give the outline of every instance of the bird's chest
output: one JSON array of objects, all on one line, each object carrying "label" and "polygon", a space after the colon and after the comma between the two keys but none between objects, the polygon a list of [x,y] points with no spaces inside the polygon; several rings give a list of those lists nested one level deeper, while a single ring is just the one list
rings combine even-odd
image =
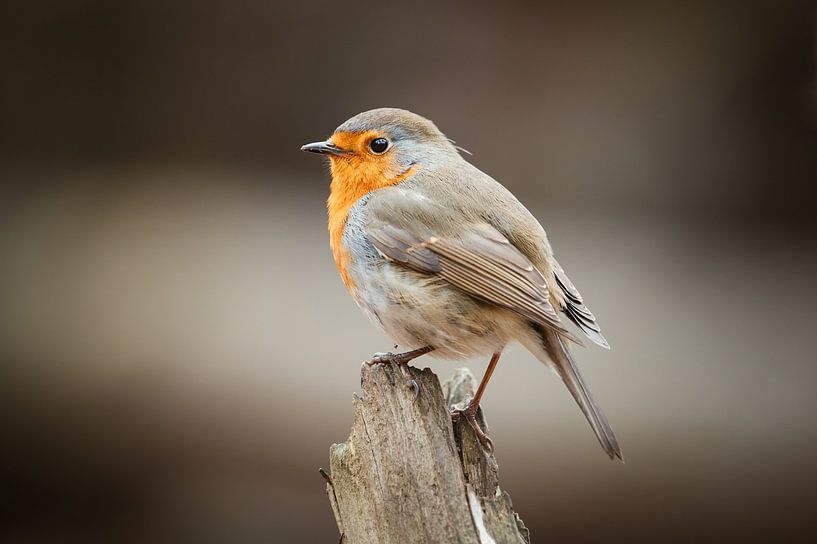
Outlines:
[{"label": "bird's chest", "polygon": [[345,286],[358,304],[365,309],[364,305],[377,285],[376,277],[381,270],[386,261],[367,238],[364,229],[366,222],[365,206],[369,196],[364,196],[354,204],[340,221],[333,222],[330,217],[330,244],[337,269]]},{"label": "bird's chest", "polygon": [[377,250],[365,234],[366,216],[366,203],[369,197],[363,197],[350,209],[343,226],[343,231],[338,241],[340,248],[332,248],[335,255],[336,264],[346,287],[359,304],[366,299],[371,292],[377,290],[384,267],[388,265],[387,261]]}]

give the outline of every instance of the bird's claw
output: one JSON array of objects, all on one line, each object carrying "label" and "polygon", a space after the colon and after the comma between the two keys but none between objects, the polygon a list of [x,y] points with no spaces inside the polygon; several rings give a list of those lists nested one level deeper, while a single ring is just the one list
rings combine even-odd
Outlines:
[{"label": "bird's claw", "polygon": [[379,352],[374,354],[370,360],[366,361],[367,365],[372,366],[376,365],[395,364],[399,365],[402,373],[406,379],[406,384],[414,391],[414,401],[418,399],[420,392],[420,385],[411,375],[409,368],[409,361],[412,359],[407,359],[404,354],[395,354],[391,352]]},{"label": "bird's claw", "polygon": [[413,400],[416,402],[419,397],[420,393],[420,386],[418,382],[412,378],[411,380],[410,378],[408,385],[412,388],[413,392]]},{"label": "bird's claw", "polygon": [[388,364],[407,364],[408,360],[405,358],[405,354],[397,354],[390,352],[376,352],[370,360],[366,361],[366,364],[370,366]]},{"label": "bird's claw", "polygon": [[484,433],[476,419],[477,410],[477,406],[471,401],[466,408],[462,409],[452,407],[450,411],[452,422],[457,423],[463,416],[471,427],[474,433],[482,446],[489,454],[493,454],[493,444],[491,439]]}]

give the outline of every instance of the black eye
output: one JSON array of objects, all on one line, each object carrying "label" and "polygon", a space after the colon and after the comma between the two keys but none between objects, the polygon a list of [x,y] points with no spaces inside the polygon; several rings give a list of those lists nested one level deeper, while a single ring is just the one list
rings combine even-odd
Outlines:
[{"label": "black eye", "polygon": [[380,137],[382,138],[377,138],[371,141],[370,145],[370,149],[376,154],[381,154],[385,152],[389,147],[389,143],[387,139]]}]

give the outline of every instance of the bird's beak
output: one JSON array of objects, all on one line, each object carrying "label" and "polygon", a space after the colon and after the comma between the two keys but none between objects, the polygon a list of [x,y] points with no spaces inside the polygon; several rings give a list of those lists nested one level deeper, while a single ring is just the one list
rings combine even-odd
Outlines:
[{"label": "bird's beak", "polygon": [[338,147],[330,141],[324,141],[320,142],[316,142],[307,144],[301,147],[301,151],[323,154],[328,154],[338,156],[347,153],[347,151]]}]

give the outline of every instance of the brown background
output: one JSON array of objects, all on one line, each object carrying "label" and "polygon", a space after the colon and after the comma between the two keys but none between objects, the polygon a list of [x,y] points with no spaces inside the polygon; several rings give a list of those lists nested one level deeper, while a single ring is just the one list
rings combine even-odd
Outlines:
[{"label": "brown background", "polygon": [[[628,464],[609,463],[567,394],[552,374],[516,346],[502,362],[484,402],[501,465],[503,483],[537,542],[793,541],[815,536],[817,425],[815,190],[817,178],[817,16],[806,2],[693,2],[661,7],[635,2],[355,2],[340,0],[291,3],[167,1],[163,2],[6,2],[0,14],[0,361],[0,418],[5,445],[0,456],[3,496],[1,539],[10,542],[336,542],[337,535],[317,468],[327,464],[328,446],[348,433],[360,361],[391,344],[360,316],[333,271],[325,229],[326,166],[297,147],[326,136],[344,119],[371,106],[400,106],[425,114],[474,155],[470,160],[513,190],[545,224],[559,257],[599,318],[613,350],[581,349],[577,356],[620,438]],[[455,363],[426,360],[442,377],[451,374]],[[485,360],[467,363],[478,374]]]}]

